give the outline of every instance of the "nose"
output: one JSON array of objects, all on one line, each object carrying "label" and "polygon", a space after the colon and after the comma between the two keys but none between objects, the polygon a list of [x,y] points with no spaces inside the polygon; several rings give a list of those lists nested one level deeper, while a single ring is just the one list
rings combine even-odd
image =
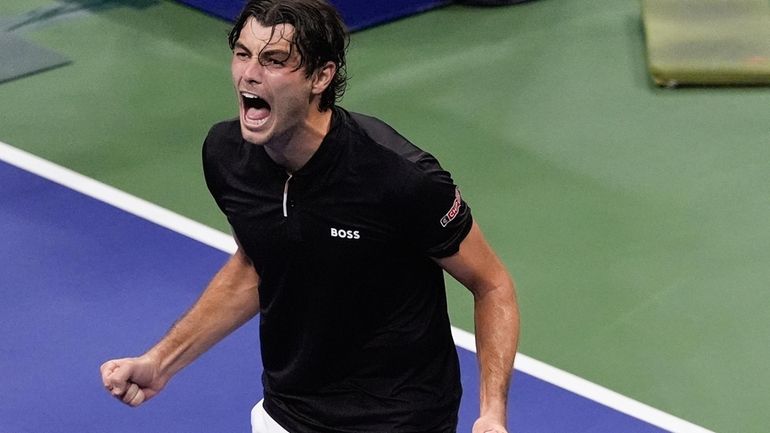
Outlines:
[{"label": "nose", "polygon": [[248,62],[245,66],[243,73],[243,78],[250,83],[257,84],[261,83],[263,78],[264,66],[258,61],[254,60]]}]

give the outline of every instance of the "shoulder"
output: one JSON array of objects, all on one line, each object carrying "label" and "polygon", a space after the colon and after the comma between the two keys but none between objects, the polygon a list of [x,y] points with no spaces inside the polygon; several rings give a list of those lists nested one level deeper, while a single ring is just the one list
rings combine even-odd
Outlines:
[{"label": "shoulder", "polygon": [[383,148],[392,152],[409,162],[418,164],[427,157],[436,160],[432,156],[415,145],[388,124],[377,118],[359,113],[351,112],[350,117],[360,131],[374,142]]},{"label": "shoulder", "polygon": [[217,123],[210,128],[202,147],[202,165],[205,180],[215,199],[228,182],[229,176],[239,164],[238,157],[243,140],[240,131],[240,125],[238,119],[234,119]]},{"label": "shoulder", "polygon": [[377,118],[359,113],[349,112],[349,117],[354,129],[368,141],[376,147],[376,153],[390,155],[397,161],[404,171],[418,177],[431,177],[435,176],[442,177],[450,175],[441,167],[439,162],[433,155],[417,146],[384,121]]},{"label": "shoulder", "polygon": [[230,171],[234,166],[238,166],[239,162],[242,157],[243,140],[240,129],[240,124],[238,119],[233,119],[214,124],[210,129],[203,144],[202,151],[202,155],[204,174],[208,177],[223,171]]},{"label": "shoulder", "polygon": [[360,147],[360,154],[367,154],[363,158],[370,160],[381,168],[367,171],[372,175],[389,186],[390,198],[394,203],[413,208],[421,208],[428,202],[438,202],[437,207],[445,207],[447,201],[451,204],[455,199],[457,189],[451,174],[445,170],[433,155],[412,143],[388,124],[374,117],[351,112],[349,116],[352,128],[364,137],[361,141],[370,143]]}]

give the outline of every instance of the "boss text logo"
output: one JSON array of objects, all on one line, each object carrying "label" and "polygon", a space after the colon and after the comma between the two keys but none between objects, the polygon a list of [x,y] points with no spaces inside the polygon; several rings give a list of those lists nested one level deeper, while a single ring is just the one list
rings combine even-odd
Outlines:
[{"label": "boss text logo", "polygon": [[350,230],[331,228],[331,236],[344,239],[360,239],[360,234],[358,230]]}]

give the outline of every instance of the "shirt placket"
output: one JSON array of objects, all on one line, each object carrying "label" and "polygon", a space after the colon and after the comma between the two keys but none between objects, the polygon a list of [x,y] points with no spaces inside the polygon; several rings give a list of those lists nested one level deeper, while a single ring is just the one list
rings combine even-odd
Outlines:
[{"label": "shirt placket", "polygon": [[283,200],[282,204],[283,216],[286,223],[288,238],[291,242],[297,242],[301,241],[301,235],[299,215],[297,215],[296,205],[297,187],[298,189],[297,180],[293,175],[289,173],[284,185]]}]

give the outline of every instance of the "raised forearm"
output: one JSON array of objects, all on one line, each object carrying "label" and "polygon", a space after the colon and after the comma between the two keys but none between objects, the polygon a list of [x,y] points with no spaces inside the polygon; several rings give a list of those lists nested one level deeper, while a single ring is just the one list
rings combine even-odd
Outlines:
[{"label": "raised forearm", "polygon": [[213,278],[199,299],[188,312],[177,321],[164,338],[144,355],[157,366],[159,374],[167,381],[177,372],[186,366],[214,345],[257,314],[259,310],[258,285],[259,279],[247,257],[239,249],[228,261]]}]

